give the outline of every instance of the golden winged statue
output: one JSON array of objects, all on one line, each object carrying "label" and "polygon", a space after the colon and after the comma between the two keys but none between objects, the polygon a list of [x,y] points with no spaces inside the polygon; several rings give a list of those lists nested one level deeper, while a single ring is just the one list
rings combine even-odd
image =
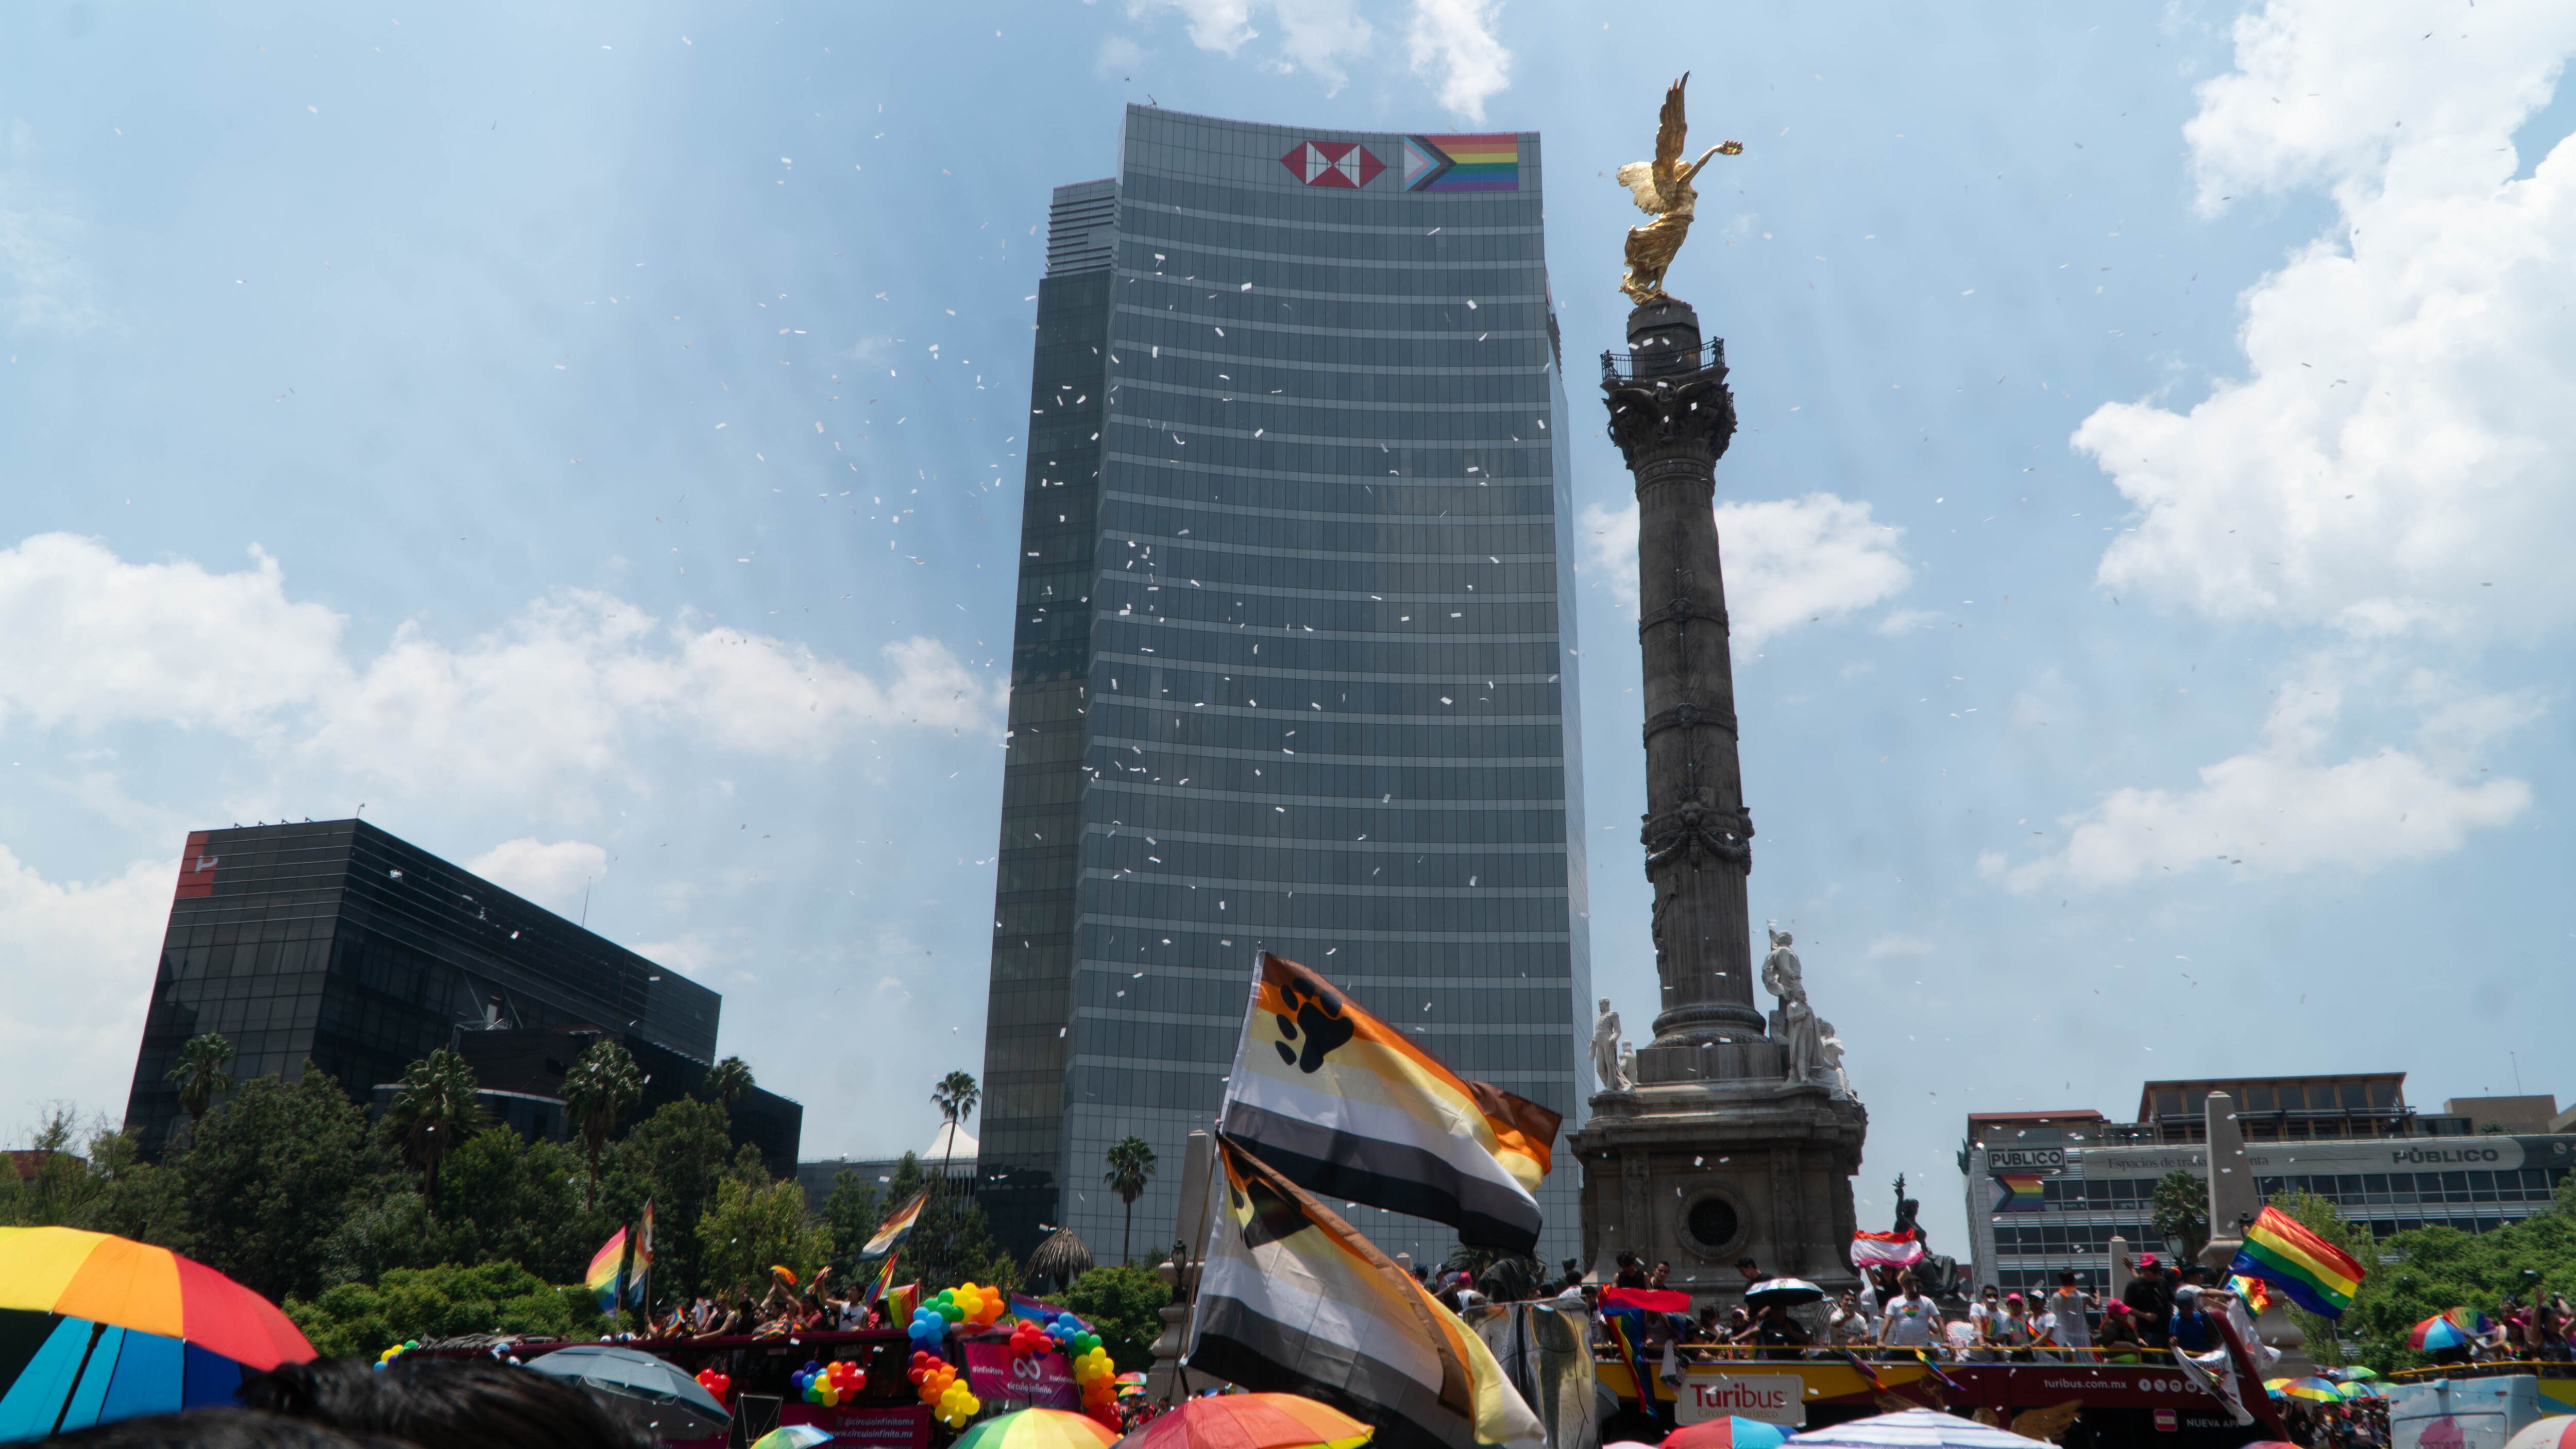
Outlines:
[{"label": "golden winged statue", "polygon": [[1619,288],[1639,305],[1666,297],[1661,283],[1692,222],[1697,194],[1691,183],[1713,156],[1741,154],[1743,146],[1732,139],[1712,147],[1686,169],[1681,162],[1687,131],[1683,95],[1689,77],[1687,73],[1670,86],[1660,111],[1654,161],[1629,163],[1618,168],[1616,180],[1631,191],[1638,208],[1656,219],[1628,231],[1624,253],[1628,269]]}]

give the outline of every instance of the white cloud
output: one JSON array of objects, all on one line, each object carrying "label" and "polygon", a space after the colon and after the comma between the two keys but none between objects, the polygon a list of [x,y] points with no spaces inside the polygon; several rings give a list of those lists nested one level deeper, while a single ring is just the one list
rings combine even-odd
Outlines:
[{"label": "white cloud", "polygon": [[[2530,805],[2531,788],[2474,761],[2476,750],[2537,714],[2527,696],[2437,683],[2408,658],[2462,668],[2483,643],[2534,638],[2576,619],[2576,573],[2561,564],[2559,541],[2576,529],[2575,334],[2562,321],[2576,301],[2576,146],[2562,140],[2520,181],[2512,134],[2550,98],[2576,40],[2576,10],[2496,7],[2430,45],[2409,13],[2314,0],[2279,0],[2236,22],[2236,69],[2199,87],[2200,111],[2185,127],[2205,213],[2255,191],[2324,190],[2336,219],[2242,296],[2246,372],[2183,413],[2148,402],[2105,404],[2072,437],[2138,510],[2137,526],[2106,550],[2097,577],[2112,592],[2206,615],[2325,636],[2274,708],[2259,746],[2203,768],[2193,789],[2121,788],[2076,817],[2062,849],[2022,865],[1990,852],[1980,866],[2018,891],[2053,883],[2100,886],[2205,867],[2264,874],[2324,868],[2356,873],[2457,850],[2471,832],[2512,821]],[[2370,676],[2392,684],[2381,698],[2415,720],[2406,748],[2341,741],[2345,687]]]},{"label": "white cloud", "polygon": [[[1741,648],[1756,648],[1773,635],[1808,622],[1840,618],[1893,596],[1910,582],[1910,571],[1897,551],[1898,530],[1873,523],[1870,504],[1819,492],[1796,499],[1720,504],[1716,508],[1731,637]],[[1614,598],[1631,610],[1638,604],[1637,553],[1638,506],[1632,501],[1616,509],[1590,504],[1581,517],[1586,564],[1605,573]]]},{"label": "white cloud", "polygon": [[11,123],[7,166],[0,166],[0,319],[15,329],[73,334],[89,331],[104,319],[94,299],[94,285],[78,251],[82,222],[37,180],[30,164],[37,153],[32,127],[22,120]]},{"label": "white cloud", "polygon": [[1416,0],[1406,39],[1411,67],[1415,74],[1431,81],[1441,104],[1469,121],[1483,122],[1486,101],[1507,86],[1513,57],[1494,34],[1501,0]]},{"label": "white cloud", "polygon": [[64,1099],[120,1119],[127,1096],[177,869],[175,858],[134,862],[120,874],[85,883],[49,881],[0,845],[0,970],[5,970],[11,1006],[0,1014],[0,1122],[12,1123],[30,1105]]},{"label": "white cloud", "polygon": [[0,637],[9,640],[10,666],[0,672],[0,725],[20,716],[40,726],[67,724],[86,730],[140,719],[243,733],[261,728],[282,708],[314,699],[345,681],[340,618],[324,606],[287,600],[279,563],[254,547],[251,568],[228,574],[211,573],[193,562],[127,564],[92,539],[47,533],[0,552]]},{"label": "white cloud", "polygon": [[2427,45],[2410,12],[2300,0],[2275,4],[2237,23],[2237,71],[2200,88],[2201,110],[2186,129],[2206,206],[2259,189],[2324,188],[2338,211],[2334,225],[2245,293],[2241,340],[2250,369],[2183,414],[2145,402],[2102,406],[2074,436],[2140,512],[2138,527],[2105,553],[2099,579],[2110,589],[2224,617],[2281,619],[2363,634],[2523,635],[2576,617],[2576,572],[2562,567],[2560,541],[2576,530],[2576,407],[2576,333],[2563,320],[2576,301],[2576,147],[2561,142],[2526,179],[2515,180],[2514,129],[2548,99],[2576,39],[2576,8],[2501,7]]},{"label": "white cloud", "polygon": [[1093,69],[1096,77],[1103,80],[1130,77],[1146,57],[1147,52],[1133,40],[1123,36],[1111,36],[1104,39],[1096,52]]},{"label": "white cloud", "polygon": [[479,792],[503,800],[610,779],[642,785],[626,759],[639,740],[664,736],[740,753],[817,759],[860,728],[998,729],[1003,691],[928,637],[887,643],[876,675],[775,638],[658,619],[606,594],[571,589],[533,602],[501,628],[455,646],[408,622],[373,659],[352,658],[332,610],[289,599],[279,563],[255,550],[251,568],[219,575],[192,563],[129,565],[91,539],[41,535],[0,553],[0,636],[9,639],[14,667],[0,675],[0,721],[92,729],[138,721],[223,729],[349,776],[422,792]]},{"label": "white cloud", "polygon": [[[2209,870],[2267,876],[2324,868],[2358,874],[2456,851],[2472,831],[2507,824],[2527,809],[2533,796],[2526,782],[2491,774],[2475,763],[2485,748],[2539,716],[2538,704],[2525,695],[2456,695],[2450,683],[2419,670],[2395,692],[2426,712],[2411,749],[2386,748],[2326,762],[2346,688],[2337,675],[2350,661],[2320,658],[2285,688],[2269,716],[2262,747],[2200,769],[2196,789],[2116,789],[2091,811],[2062,819],[2066,843],[2044,856],[2016,865],[2002,851],[1980,857],[1980,872],[2019,893],[2059,884],[2095,888],[2125,884],[2145,875]],[[2388,671],[2363,666],[2353,681],[2361,685]]]},{"label": "white cloud", "polygon": [[1338,91],[1347,81],[1346,62],[1368,54],[1373,38],[1373,26],[1356,14],[1353,0],[1129,0],[1130,17],[1178,11],[1194,46],[1233,57],[1263,33],[1252,24],[1257,11],[1268,10],[1280,29],[1277,67],[1285,72],[1303,68],[1327,83],[1328,91]]},{"label": "white cloud", "polygon": [[1881,959],[1891,957],[1917,957],[1932,955],[1936,946],[1926,938],[1898,933],[1879,936],[1869,944],[1864,953],[1868,959]]},{"label": "white cloud", "polygon": [[586,886],[608,873],[607,852],[603,847],[578,840],[542,842],[533,837],[520,837],[504,842],[466,862],[466,869],[531,901],[563,914],[570,910]]}]

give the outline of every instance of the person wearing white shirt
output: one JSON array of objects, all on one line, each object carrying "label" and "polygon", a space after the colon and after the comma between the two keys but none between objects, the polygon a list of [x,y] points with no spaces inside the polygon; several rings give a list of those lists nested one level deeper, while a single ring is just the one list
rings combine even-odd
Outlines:
[{"label": "person wearing white shirt", "polygon": [[[2092,1342],[2087,1314],[2094,1306],[2091,1296],[2084,1291],[2077,1274],[2070,1270],[2058,1274],[2058,1287],[2045,1301],[2045,1309],[2055,1322],[2054,1341],[2062,1347],[2075,1350],[2089,1350]],[[2071,1356],[2078,1359],[2090,1358],[2089,1354],[2080,1352]]]},{"label": "person wearing white shirt", "polygon": [[1921,1293],[1916,1279],[1910,1273],[1902,1281],[1902,1292],[1886,1304],[1879,1339],[1880,1344],[1902,1347],[1930,1347],[1938,1320],[1938,1310],[1929,1298]]}]

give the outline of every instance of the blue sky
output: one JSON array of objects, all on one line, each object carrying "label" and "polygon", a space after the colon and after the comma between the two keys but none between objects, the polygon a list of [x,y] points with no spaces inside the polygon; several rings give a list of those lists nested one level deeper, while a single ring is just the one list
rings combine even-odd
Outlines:
[{"label": "blue sky", "polygon": [[[724,1046],[805,1104],[808,1154],[877,1154],[928,1140],[937,1075],[978,1069],[1028,341],[1048,187],[1109,173],[1125,102],[1320,127],[1544,132],[1553,280],[1572,356],[1617,344],[1619,235],[1637,217],[1606,172],[1648,153],[1658,89],[1687,66],[1696,138],[1734,137],[1671,282],[1727,340],[1743,428],[1720,472],[1760,916],[1790,923],[1874,1120],[1859,1195],[1872,1222],[1906,1170],[1940,1246],[1958,1247],[1963,1113],[2077,1104],[2125,1115],[2148,1076],[2402,1068],[2418,1103],[2516,1087],[2567,1094],[2569,700],[2576,337],[2576,110],[2558,91],[2576,27],[2562,6],[2056,6],[1983,21],[1908,7],[1672,7],[1668,14],[1463,0],[1103,3],[1042,6],[225,7],[17,6],[0,20],[0,827],[0,1136],[55,1101],[120,1112],[181,838],[189,828],[352,811],[559,907],[724,992]],[[1655,998],[1633,824],[1643,794],[1623,472],[1575,387],[1595,980],[1639,1024]]]}]

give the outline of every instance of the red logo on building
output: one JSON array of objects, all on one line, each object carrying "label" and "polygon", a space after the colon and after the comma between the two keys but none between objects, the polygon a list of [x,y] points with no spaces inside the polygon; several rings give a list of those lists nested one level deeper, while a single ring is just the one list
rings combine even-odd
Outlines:
[{"label": "red logo on building", "polygon": [[1301,143],[1281,158],[1283,164],[1306,185],[1357,189],[1365,186],[1386,168],[1370,151],[1357,143],[1308,141]]},{"label": "red logo on building", "polygon": [[210,831],[189,832],[184,849],[175,895],[176,899],[203,898],[212,894],[218,860],[206,847]]}]

